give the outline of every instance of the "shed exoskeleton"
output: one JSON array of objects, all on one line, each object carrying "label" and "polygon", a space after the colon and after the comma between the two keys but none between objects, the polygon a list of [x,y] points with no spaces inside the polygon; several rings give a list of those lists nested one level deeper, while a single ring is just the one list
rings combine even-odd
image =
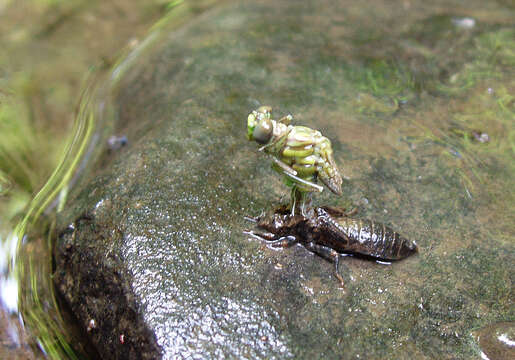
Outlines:
[{"label": "shed exoskeleton", "polygon": [[383,224],[372,220],[352,218],[342,209],[330,207],[315,207],[309,216],[293,215],[286,209],[280,209],[270,214],[253,219],[259,229],[264,230],[264,232],[251,231],[247,233],[266,241],[274,247],[288,247],[298,243],[302,244],[305,248],[325,258],[333,261],[335,265],[334,274],[343,287],[344,280],[338,269],[340,254],[356,254],[368,256],[380,260],[392,261],[404,259],[418,251],[417,244],[407,239]]}]

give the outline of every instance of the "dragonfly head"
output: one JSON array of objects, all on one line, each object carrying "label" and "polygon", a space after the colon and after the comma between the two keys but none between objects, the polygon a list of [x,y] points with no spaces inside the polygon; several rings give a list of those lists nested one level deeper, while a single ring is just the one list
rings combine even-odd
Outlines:
[{"label": "dragonfly head", "polygon": [[249,114],[247,122],[248,128],[247,136],[249,140],[254,140],[261,144],[265,144],[269,142],[272,137],[273,131],[273,124],[271,118],[271,107],[267,106],[261,106],[261,107],[253,111]]}]

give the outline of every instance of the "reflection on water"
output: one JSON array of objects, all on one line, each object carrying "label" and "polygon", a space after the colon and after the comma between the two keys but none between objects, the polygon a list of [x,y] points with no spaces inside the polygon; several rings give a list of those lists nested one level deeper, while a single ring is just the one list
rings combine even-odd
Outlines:
[{"label": "reflection on water", "polygon": [[[18,307],[18,284],[17,279],[13,276],[2,276],[0,279],[0,304],[8,313],[17,313]],[[5,239],[0,239],[0,254],[5,254],[8,256],[0,256],[0,270],[1,274],[7,274],[9,268],[14,268],[15,257],[10,254],[16,254],[16,247],[18,243],[18,239],[14,236],[10,236]]]},{"label": "reflection on water", "polygon": [[73,184],[73,176],[81,161],[85,163],[94,151],[96,144],[92,139],[95,126],[102,125],[95,122],[95,109],[90,109],[90,103],[94,93],[87,87],[81,102],[71,140],[61,162],[45,185],[32,201],[26,214],[9,235],[3,245],[6,249],[2,270],[2,300],[5,310],[10,314],[16,315],[20,312],[20,328],[28,324],[38,346],[43,353],[53,358],[74,358],[75,354],[70,345],[69,332],[62,332],[66,328],[60,315],[54,294],[50,275],[52,271],[51,262],[51,235],[55,222],[52,215],[65,202],[68,187]]},{"label": "reflection on water", "polygon": [[[88,353],[92,359],[97,357],[95,350],[90,348],[83,334],[71,325],[75,319],[60,302],[54,291],[51,275],[52,271],[52,238],[55,226],[55,214],[65,206],[68,190],[82,180],[83,173],[91,171],[92,160],[102,157],[106,148],[110,151],[115,151],[126,145],[128,140],[124,135],[118,136],[112,135],[114,114],[106,114],[106,103],[111,99],[105,94],[112,92],[132,60],[153,43],[165,23],[169,29],[179,26],[213,5],[216,1],[204,0],[192,5],[177,1],[161,2],[161,6],[166,5],[166,11],[147,38],[135,48],[130,44],[133,49],[116,64],[109,73],[91,76],[83,91],[76,114],[71,136],[61,161],[46,183],[32,200],[21,221],[0,222],[0,345],[0,357],[7,351],[9,357],[36,358],[43,356],[53,358],[83,358]],[[3,196],[10,195],[12,180],[0,171],[0,202]],[[127,8],[133,9],[140,5],[129,4]],[[20,198],[20,207],[28,202]],[[121,6],[117,5],[116,10],[121,11]],[[40,352],[32,352],[37,348]]]}]

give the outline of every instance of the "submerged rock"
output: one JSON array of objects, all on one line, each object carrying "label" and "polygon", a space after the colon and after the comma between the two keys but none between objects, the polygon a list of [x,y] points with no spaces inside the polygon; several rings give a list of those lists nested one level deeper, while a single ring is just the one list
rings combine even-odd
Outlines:
[{"label": "submerged rock", "polygon": [[481,348],[482,353],[482,357],[491,360],[498,360],[511,359],[515,358],[515,323],[511,322],[502,323],[498,323],[487,326],[473,333],[473,334],[477,339]]},{"label": "submerged rock", "polygon": [[[305,2],[279,0],[224,5],[211,10],[185,26],[158,37],[158,41],[130,61],[113,90],[110,110],[116,133],[126,136],[126,145],[114,151],[107,149],[97,171],[86,175],[70,195],[69,206],[60,214],[60,229],[55,248],[55,285],[102,358],[358,358],[468,358],[479,353],[470,340],[470,330],[509,312],[509,269],[497,265],[513,261],[508,243],[496,242],[477,223],[476,205],[465,191],[453,157],[439,158],[441,143],[426,141],[422,147],[423,132],[413,135],[414,110],[364,111],[351,107],[358,92],[377,99],[422,97],[412,80],[421,75],[393,62],[370,62],[370,58],[400,51],[392,41],[386,42],[384,51],[375,46],[379,32],[396,25],[398,15],[380,6],[366,9],[354,2],[309,1]],[[343,292],[333,278],[332,264],[300,247],[275,251],[242,233],[253,226],[243,218],[269,208],[288,192],[265,158],[245,138],[247,113],[263,104],[274,106],[278,118],[291,111],[296,123],[319,129],[332,140],[337,164],[351,178],[344,183],[344,199],[333,198],[324,192],[314,202],[344,205],[351,199],[369,198],[360,215],[388,224],[419,245],[421,254],[390,265],[349,257],[341,260],[340,270],[347,286]],[[416,110],[441,119],[440,113],[431,113],[433,107],[421,105]],[[429,17],[442,10],[436,8],[423,15]],[[402,55],[410,61],[410,48]],[[405,30],[398,25],[396,36]]]}]

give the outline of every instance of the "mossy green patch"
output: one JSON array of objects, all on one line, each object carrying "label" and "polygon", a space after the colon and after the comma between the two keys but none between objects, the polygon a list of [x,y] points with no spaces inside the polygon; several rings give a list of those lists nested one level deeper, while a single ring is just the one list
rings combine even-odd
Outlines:
[{"label": "mossy green patch", "polygon": [[409,71],[400,64],[396,64],[393,62],[380,59],[365,61],[363,65],[350,67],[347,68],[347,77],[360,91],[370,93],[375,96],[382,97],[398,98],[398,100],[402,100],[402,94],[412,92],[414,85],[413,76]]},{"label": "mossy green patch", "polygon": [[513,69],[515,66],[515,29],[505,28],[497,30],[485,32],[476,37],[471,45],[471,49],[468,51],[470,60],[464,63],[462,68],[451,74],[440,84],[436,84],[436,88],[441,94],[448,95],[460,95],[468,91],[480,81],[496,79],[501,79],[508,74],[514,74]]}]

